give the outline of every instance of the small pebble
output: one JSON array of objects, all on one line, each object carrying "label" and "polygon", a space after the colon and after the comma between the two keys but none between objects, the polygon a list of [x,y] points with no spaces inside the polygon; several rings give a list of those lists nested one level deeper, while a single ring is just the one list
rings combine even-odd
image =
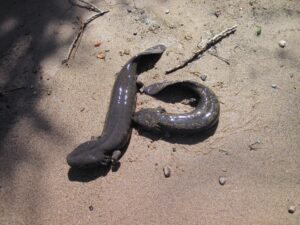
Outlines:
[{"label": "small pebble", "polygon": [[160,25],[155,23],[151,25],[150,25],[148,29],[148,30],[153,32],[160,28]]},{"label": "small pebble", "polygon": [[130,55],[130,50],[128,49],[126,49],[123,51],[124,55]]},{"label": "small pebble", "polygon": [[176,148],[174,146],[172,149],[173,152],[176,152]]},{"label": "small pebble", "polygon": [[165,11],[165,14],[169,14],[170,12],[169,8],[168,10],[167,8]]},{"label": "small pebble", "polygon": [[218,10],[214,12],[214,15],[218,18],[221,14],[222,13],[221,10]]},{"label": "small pebble", "polygon": [[90,205],[89,208],[90,211],[94,211],[92,210],[94,209],[92,205]]},{"label": "small pebble", "polygon": [[100,40],[99,42],[98,40],[94,45],[94,47],[99,47],[101,44]]},{"label": "small pebble", "polygon": [[171,29],[175,29],[176,27],[176,25],[174,24],[168,24],[167,26]]},{"label": "small pebble", "polygon": [[191,40],[192,38],[192,36],[188,34],[186,34],[184,38],[187,40]]},{"label": "small pebble", "polygon": [[226,178],[222,176],[220,178],[219,176],[219,181],[220,185],[224,185],[226,182]]},{"label": "small pebble", "polygon": [[203,74],[200,76],[200,77],[202,81],[205,81],[207,79],[207,75]]},{"label": "small pebble", "polygon": [[137,32],[135,32],[132,34],[136,36],[137,34]]},{"label": "small pebble", "polygon": [[278,43],[281,48],[284,48],[286,45],[286,41],[284,40],[280,40],[282,41],[278,41],[280,42]]},{"label": "small pebble", "polygon": [[196,99],[194,98],[188,98],[190,99],[185,99],[181,101],[181,104],[188,105],[193,105],[191,104],[196,103]]},{"label": "small pebble", "polygon": [[271,87],[275,89],[279,88],[278,87],[276,84],[272,84]]},{"label": "small pebble", "polygon": [[296,211],[296,207],[295,206],[291,206],[288,208],[288,212],[292,214]]},{"label": "small pebble", "polygon": [[171,171],[170,167],[166,166],[163,168],[164,175],[166,178],[170,177],[171,173]]},{"label": "small pebble", "polygon": [[80,110],[82,112],[86,109],[83,107],[81,107]]},{"label": "small pebble", "polygon": [[47,93],[47,95],[51,95],[52,91],[50,90],[48,90]]},{"label": "small pebble", "polygon": [[257,36],[260,36],[262,32],[262,28],[259,26],[257,26],[256,33]]},{"label": "small pebble", "polygon": [[97,58],[100,59],[105,59],[105,54],[103,52],[99,52],[97,55]]},{"label": "small pebble", "polygon": [[132,11],[129,7],[127,10],[128,13],[131,13]]}]

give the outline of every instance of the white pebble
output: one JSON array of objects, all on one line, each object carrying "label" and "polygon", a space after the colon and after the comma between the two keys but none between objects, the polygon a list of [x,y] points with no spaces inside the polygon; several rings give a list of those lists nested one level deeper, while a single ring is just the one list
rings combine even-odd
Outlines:
[{"label": "white pebble", "polygon": [[169,14],[170,12],[169,8],[168,10],[167,8],[165,11],[165,14]]},{"label": "white pebble", "polygon": [[278,41],[280,42],[278,43],[281,48],[284,48],[286,45],[286,41],[284,40],[280,40],[282,41]]},{"label": "white pebble", "polygon": [[296,211],[296,207],[295,206],[291,206],[288,208],[288,212],[292,214]]},{"label": "white pebble", "polygon": [[226,182],[226,178],[222,176],[220,178],[219,176],[219,181],[220,185],[224,185]]},{"label": "white pebble", "polygon": [[207,79],[207,75],[203,74],[200,76],[200,77],[202,81],[205,81]]},{"label": "white pebble", "polygon": [[166,178],[170,177],[171,174],[171,170],[169,166],[165,166],[163,169],[164,175]]},{"label": "white pebble", "polygon": [[272,84],[271,87],[275,89],[279,88],[278,87],[276,84]]}]

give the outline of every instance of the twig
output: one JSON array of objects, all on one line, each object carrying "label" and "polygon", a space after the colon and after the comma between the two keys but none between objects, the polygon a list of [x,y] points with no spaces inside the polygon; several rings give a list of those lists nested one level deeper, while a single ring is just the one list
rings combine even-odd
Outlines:
[{"label": "twig", "polygon": [[228,151],[223,149],[219,149],[219,152],[226,154],[224,155],[229,155],[229,152]]},{"label": "twig", "polygon": [[80,7],[81,8],[85,8],[89,10],[89,11],[93,11],[99,13],[102,11],[96,6],[91,3],[87,2],[83,0],[76,0],[79,2],[83,3],[83,5],[75,2],[74,0],[69,0],[69,3],[74,6]]},{"label": "twig", "polygon": [[81,25],[78,32],[73,41],[68,52],[67,58],[62,61],[62,64],[67,64],[73,54],[73,51],[75,55],[76,50],[78,47],[82,36],[85,29],[88,24],[97,18],[109,12],[109,10],[103,11],[102,12],[99,8],[92,4],[84,1],[82,0],[77,0],[80,2],[85,4],[86,5],[81,5],[77,3],[76,4],[73,0],[69,0],[70,4],[83,8],[85,8],[91,11],[97,12],[98,13],[90,17],[83,23]]},{"label": "twig", "polygon": [[199,56],[203,54],[205,52],[210,48],[221,41],[224,38],[228,36],[236,31],[237,25],[234,26],[229,28],[216,35],[208,40],[203,46],[199,48],[201,49],[194,53],[195,54],[188,59],[182,62],[183,63],[173,68],[166,71],[165,73],[168,74],[176,71],[186,66],[190,63],[199,58]]},{"label": "twig", "polygon": [[4,90],[0,91],[0,96],[10,93],[17,91],[22,90],[27,88],[27,86],[20,86],[22,87],[11,88],[13,89]]},{"label": "twig", "polygon": [[208,51],[207,52],[207,53],[213,56],[214,56],[220,60],[224,62],[228,65],[230,65],[230,64],[229,60],[218,55],[212,52]]},{"label": "twig", "polygon": [[11,89],[3,91],[6,93],[9,93],[17,91],[22,90],[27,88],[27,86],[20,86],[22,87],[18,87]]},{"label": "twig", "polygon": [[257,141],[249,145],[248,146],[248,147],[250,151],[256,150],[260,147],[256,146],[262,143],[259,141]]}]

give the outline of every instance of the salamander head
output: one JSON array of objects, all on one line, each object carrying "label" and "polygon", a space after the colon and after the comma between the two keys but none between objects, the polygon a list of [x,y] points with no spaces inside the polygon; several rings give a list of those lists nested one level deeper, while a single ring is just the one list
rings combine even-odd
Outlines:
[{"label": "salamander head", "polygon": [[96,167],[101,165],[105,166],[109,164],[111,161],[111,157],[107,155],[106,156],[102,150],[101,152],[101,146],[99,146],[98,141],[92,140],[93,141],[88,141],[79,145],[78,147],[67,156],[67,162],[71,167],[84,168],[89,168]]},{"label": "salamander head", "polygon": [[166,111],[162,108],[158,108],[154,109],[146,108],[148,109],[142,109],[134,114],[133,121],[144,129],[147,130],[152,131],[154,131],[161,132],[160,121],[163,115]]}]

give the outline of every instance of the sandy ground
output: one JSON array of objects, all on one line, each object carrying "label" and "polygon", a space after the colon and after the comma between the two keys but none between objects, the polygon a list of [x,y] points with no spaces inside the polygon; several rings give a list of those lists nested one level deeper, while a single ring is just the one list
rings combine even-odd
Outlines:
[{"label": "sandy ground", "polygon": [[[1,1],[0,12],[0,185],[0,224],[181,224],[262,224],[293,225],[300,224],[300,75],[300,2],[296,0],[249,0],[209,1],[205,0],[107,1],[94,0],[94,4],[110,12],[91,23],[86,30],[75,56],[67,67],[61,64],[79,26],[77,17],[84,20],[94,13],[77,7],[71,7],[68,1],[54,0],[44,1],[26,0],[20,1]],[[139,79],[148,84],[166,80],[186,79],[198,81],[212,88],[221,102],[221,112],[219,124],[214,134],[201,140],[193,137],[167,140],[134,131],[127,152],[121,160],[121,166],[113,170],[100,169],[83,172],[70,170],[65,160],[67,154],[79,144],[101,133],[116,73],[132,55],[159,43],[165,44],[168,48],[154,69],[141,75]],[[235,24],[239,25],[237,32],[216,46],[217,54],[231,61],[229,65],[208,54],[185,68],[167,76],[163,72],[192,54],[199,42]],[[160,101],[138,95],[138,108],[159,105]],[[171,177],[164,178],[163,166],[171,167]],[[226,178],[225,186],[218,183],[220,175]],[[281,39],[286,41],[286,48],[280,48],[278,44]],[[100,51],[105,53],[105,60],[96,58]],[[294,214],[288,212],[290,206],[296,206]],[[200,79],[199,75],[208,75],[205,82]],[[99,47],[93,46],[98,40],[102,42]],[[259,26],[262,30],[261,35],[256,35]],[[176,103],[178,110],[185,106]]]}]

